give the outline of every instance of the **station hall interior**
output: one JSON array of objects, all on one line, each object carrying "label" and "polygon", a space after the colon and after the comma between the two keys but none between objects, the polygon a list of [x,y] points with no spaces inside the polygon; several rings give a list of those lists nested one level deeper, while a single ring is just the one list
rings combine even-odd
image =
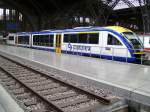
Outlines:
[{"label": "station hall interior", "polygon": [[150,112],[150,0],[42,0],[0,0],[0,112]]}]

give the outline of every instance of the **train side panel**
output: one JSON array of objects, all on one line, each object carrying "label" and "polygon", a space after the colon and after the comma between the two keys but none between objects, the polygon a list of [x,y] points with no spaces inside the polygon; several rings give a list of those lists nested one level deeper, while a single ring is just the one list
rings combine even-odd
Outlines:
[{"label": "train side panel", "polygon": [[15,40],[16,36],[15,34],[9,34],[6,41],[8,45],[15,45],[15,42],[16,38]]},{"label": "train side panel", "polygon": [[[91,55],[95,56],[99,56],[100,52],[100,48],[102,40],[100,39],[103,39],[98,37],[100,37],[100,33],[98,32],[81,32],[79,33],[73,32],[69,33],[63,33],[62,36],[62,52],[67,53],[82,55],[86,55],[91,56],[89,55],[93,56]],[[71,40],[67,40],[68,37],[69,39],[69,36]],[[90,39],[94,38],[93,39],[93,40]],[[77,37],[78,35],[78,39]]]},{"label": "train side panel", "polygon": [[102,31],[103,41],[103,45],[101,46],[103,46],[102,50],[102,54],[105,55],[109,56],[124,57],[131,57],[130,53],[128,49],[124,43],[119,36],[118,36],[111,32],[106,31]]},{"label": "train side panel", "polygon": [[31,36],[33,35],[29,34],[19,34],[15,37],[17,38],[17,43],[15,43],[19,46],[26,47],[31,47],[31,42],[32,44],[31,40]]},{"label": "train side panel", "polygon": [[[76,43],[74,39],[73,42],[67,41],[66,38],[69,38],[65,36],[69,34],[66,34],[63,34],[62,46],[62,50],[64,53],[68,53],[82,55],[94,56],[103,58],[110,59],[114,58],[114,60],[117,60],[122,59],[119,61],[126,61],[127,58],[132,58],[130,53],[128,49],[124,43],[119,36],[114,34],[114,33],[106,31],[99,31],[101,32],[97,32],[99,36],[98,37],[98,43],[92,44],[85,44],[78,42],[80,43]],[[73,32],[69,35],[73,35],[74,38],[76,34],[79,35],[83,33],[84,34],[90,34],[86,32],[78,33],[73,33]],[[91,34],[96,32],[90,32]]]},{"label": "train side panel", "polygon": [[32,39],[31,37],[32,42],[31,46],[32,44],[32,48],[44,50],[48,50],[53,51],[55,50],[55,34],[53,33],[49,33],[51,34],[32,34]]}]

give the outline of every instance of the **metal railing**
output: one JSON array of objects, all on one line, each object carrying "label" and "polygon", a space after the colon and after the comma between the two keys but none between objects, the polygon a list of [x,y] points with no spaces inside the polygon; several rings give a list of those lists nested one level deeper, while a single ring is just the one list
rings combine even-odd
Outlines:
[{"label": "metal railing", "polygon": [[[105,47],[99,46],[81,45],[73,44],[69,46],[69,44],[61,44],[62,48],[61,48],[64,53],[68,54],[79,55],[83,56],[96,57],[103,59],[107,59],[111,60],[116,61],[131,62],[131,60],[136,60],[132,62],[140,64],[145,64],[145,62],[148,63],[146,62],[150,63],[150,61],[148,58],[147,59],[145,54],[140,54],[140,52],[144,52],[143,50],[139,49],[134,49],[120,48],[122,47],[118,48],[117,48],[109,46]],[[34,43],[35,46],[40,46],[49,48],[53,48],[57,46],[56,45],[52,43],[53,44],[49,43]],[[136,54],[132,54],[133,53],[138,53]],[[26,43],[25,43],[25,44],[29,45]],[[131,56],[130,56],[131,54],[133,55]],[[150,54],[149,57],[150,59]]]},{"label": "metal railing", "polygon": [[[131,61],[134,60],[136,61],[133,61],[135,63],[141,64],[145,64],[146,61],[150,61],[147,56],[147,53],[142,50],[144,49],[134,49],[120,48],[108,47],[94,46],[90,46],[90,50],[88,51],[82,48],[86,47],[85,45],[74,49],[72,45],[72,48],[69,48],[66,44],[64,45],[65,47],[65,53],[68,54],[84,55],[85,53],[88,56],[93,57],[93,55],[97,55],[95,56],[102,59],[105,59],[105,57],[108,57],[109,60],[118,61],[129,62],[133,62]],[[74,45],[77,46],[79,45]],[[150,59],[150,54],[149,57]],[[63,48],[64,50],[64,46]],[[119,59],[120,57],[120,61]]]}]

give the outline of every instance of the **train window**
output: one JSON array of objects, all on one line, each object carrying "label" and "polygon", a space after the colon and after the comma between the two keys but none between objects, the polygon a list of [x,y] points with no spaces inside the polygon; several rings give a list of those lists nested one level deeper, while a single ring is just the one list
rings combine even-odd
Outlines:
[{"label": "train window", "polygon": [[21,44],[21,39],[22,38],[18,37],[18,44]]},{"label": "train window", "polygon": [[44,46],[49,46],[49,35],[45,35],[44,38]]},{"label": "train window", "polygon": [[70,39],[69,38],[69,34],[64,34],[64,37],[63,42],[69,43]]},{"label": "train window", "polygon": [[76,34],[64,34],[64,38],[63,41],[67,43],[77,43],[78,37],[78,35]]},{"label": "train window", "polygon": [[49,38],[49,35],[40,35],[40,37],[41,43],[40,41],[42,47],[43,46],[49,46],[46,44],[50,42],[48,42]]},{"label": "train window", "polygon": [[117,38],[110,34],[108,34],[107,44],[110,45],[121,45],[121,43]]},{"label": "train window", "polygon": [[78,38],[77,40],[77,34],[70,34],[70,43],[77,43]]},{"label": "train window", "polygon": [[99,42],[99,33],[91,33],[93,34],[89,34],[89,44],[98,44]]},{"label": "train window", "polygon": [[14,40],[14,36],[9,36],[9,40]]},{"label": "train window", "polygon": [[39,45],[40,47],[40,41],[41,43],[40,36],[41,35],[35,35],[35,39],[36,37],[35,41],[36,39],[35,45]]},{"label": "train window", "polygon": [[36,40],[35,45],[40,45],[40,36],[38,35],[35,36],[36,39],[34,40]]},{"label": "train window", "polygon": [[37,45],[37,36],[35,34],[33,37],[33,45]]},{"label": "train window", "polygon": [[86,34],[79,34],[79,38],[78,43],[85,43],[83,44],[87,43],[87,41],[88,35]]},{"label": "train window", "polygon": [[39,45],[40,43],[40,39],[39,35],[35,35],[34,37],[35,39],[35,43],[34,41],[35,45]]},{"label": "train window", "polygon": [[54,35],[34,35],[33,38],[33,44],[35,45],[42,46],[53,47],[53,45]]},{"label": "train window", "polygon": [[29,36],[18,36],[18,44],[29,44]]},{"label": "train window", "polygon": [[52,47],[54,46],[54,42],[53,44],[54,40],[54,35],[50,35],[49,42],[49,46]]},{"label": "train window", "polygon": [[24,36],[25,44],[29,44],[29,36]]},{"label": "train window", "polygon": [[49,35],[44,35],[43,38],[43,46],[48,46],[49,42]]},{"label": "train window", "polygon": [[45,39],[44,35],[39,35],[40,39],[40,46],[44,46],[45,43],[44,39],[45,41],[44,37]]}]

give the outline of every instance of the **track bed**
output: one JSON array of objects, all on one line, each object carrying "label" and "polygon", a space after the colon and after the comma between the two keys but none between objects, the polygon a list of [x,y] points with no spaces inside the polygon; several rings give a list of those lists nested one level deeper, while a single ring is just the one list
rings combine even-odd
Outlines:
[{"label": "track bed", "polygon": [[23,106],[26,111],[37,112],[91,112],[96,109],[95,108],[99,107],[99,108],[110,104],[111,102],[110,100],[106,98],[107,94],[106,95],[103,91],[97,95],[97,94],[87,91],[83,88],[77,87],[72,84],[67,83],[67,82],[57,78],[53,77],[53,75],[50,76],[34,69],[24,65],[15,61],[2,56],[0,56],[0,78],[3,84],[8,90],[8,91],[12,93],[15,97]]}]

